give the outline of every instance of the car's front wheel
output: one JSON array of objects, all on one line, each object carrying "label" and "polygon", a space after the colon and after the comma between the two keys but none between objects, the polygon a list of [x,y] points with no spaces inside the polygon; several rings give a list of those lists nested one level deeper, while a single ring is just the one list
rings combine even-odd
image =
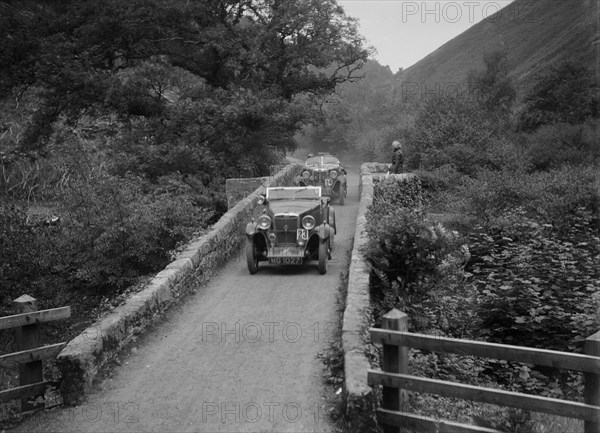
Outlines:
[{"label": "car's front wheel", "polygon": [[255,274],[258,270],[258,256],[255,244],[251,239],[246,242],[246,256],[247,266],[250,274]]},{"label": "car's front wheel", "polygon": [[327,271],[328,249],[329,239],[322,241],[319,244],[318,257],[318,261],[319,273],[324,275]]}]

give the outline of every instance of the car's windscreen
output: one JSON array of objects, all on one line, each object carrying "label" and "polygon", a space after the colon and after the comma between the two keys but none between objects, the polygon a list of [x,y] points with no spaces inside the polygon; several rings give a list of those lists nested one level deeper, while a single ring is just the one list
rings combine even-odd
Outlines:
[{"label": "car's windscreen", "polygon": [[335,157],[329,156],[320,156],[316,157],[312,157],[307,159],[305,163],[308,166],[318,164],[339,164],[339,160]]},{"label": "car's windscreen", "polygon": [[301,187],[299,188],[271,188],[267,189],[267,198],[270,200],[299,200],[304,199],[315,200],[320,198],[320,188],[315,188]]},{"label": "car's windscreen", "polygon": [[339,164],[339,160],[335,157],[328,157],[324,156],[323,159],[323,163],[326,164]]}]

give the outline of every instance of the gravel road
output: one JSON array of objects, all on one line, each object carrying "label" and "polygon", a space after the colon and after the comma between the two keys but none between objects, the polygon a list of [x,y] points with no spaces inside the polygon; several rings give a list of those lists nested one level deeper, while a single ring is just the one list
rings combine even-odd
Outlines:
[{"label": "gravel road", "polygon": [[316,263],[305,267],[278,267],[262,264],[257,275],[249,275],[242,253],[230,261],[205,287],[201,287],[182,304],[170,310],[162,321],[147,332],[122,355],[120,365],[113,368],[81,406],[42,412],[28,419],[14,431],[23,432],[189,432],[334,432],[328,415],[331,390],[326,388],[323,381],[324,365],[316,355],[329,346],[336,323],[336,303],[341,273],[347,269],[358,205],[358,176],[354,167],[349,175],[348,197],[345,206],[335,206],[339,234],[335,238],[335,252],[326,275],[319,275]]}]

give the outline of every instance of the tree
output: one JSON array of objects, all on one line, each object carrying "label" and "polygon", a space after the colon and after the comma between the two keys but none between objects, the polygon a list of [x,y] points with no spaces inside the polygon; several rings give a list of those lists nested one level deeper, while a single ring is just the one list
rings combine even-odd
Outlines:
[{"label": "tree", "polygon": [[[24,1],[0,0],[0,90],[20,111],[10,158],[3,158],[3,183],[19,178],[19,170],[34,173],[21,183],[39,192],[35,199],[52,200],[51,205],[66,217],[57,228],[64,232],[55,238],[57,263],[47,274],[60,280],[61,290],[77,279],[100,293],[102,285],[121,288],[142,273],[160,268],[169,258],[169,251],[195,228],[200,230],[223,212],[225,177],[269,175],[273,165],[281,163],[284,150],[295,148],[294,133],[315,117],[324,98],[343,82],[357,80],[368,53],[353,21],[334,0],[104,0]],[[0,280],[15,280],[28,272],[29,261],[12,260],[10,268],[0,266]],[[0,208],[0,218],[16,230],[27,230],[22,218]],[[86,164],[66,163],[76,156]],[[11,187],[0,190],[6,197]],[[0,238],[13,235],[0,232]]]},{"label": "tree", "polygon": [[598,86],[593,73],[583,65],[571,62],[564,62],[558,66],[553,66],[547,74],[540,77],[525,99],[525,106],[520,114],[517,127],[522,131],[532,131],[545,124],[564,123],[577,124],[582,123],[589,117],[598,117]]},{"label": "tree", "polygon": [[446,96],[438,98],[426,100],[417,115],[414,124],[408,131],[408,140],[420,156],[420,166],[425,169],[433,169],[450,164],[463,173],[473,173],[476,168],[482,161],[484,154],[494,135],[494,128],[489,116],[486,111],[482,110],[468,98],[459,96],[455,97]]},{"label": "tree", "polygon": [[489,113],[502,119],[506,120],[509,116],[513,105],[516,99],[516,91],[512,79],[508,76],[509,68],[506,53],[498,51],[491,53],[485,54],[484,59],[485,69],[482,71],[474,71],[470,72],[468,80],[469,94],[475,101]]},{"label": "tree", "polygon": [[[152,85],[154,94],[163,92],[169,72],[163,67],[166,63],[200,77],[211,87],[223,89],[242,88],[291,101],[299,95],[312,94],[319,96],[330,94],[340,83],[360,79],[358,71],[367,59],[368,51],[353,19],[346,17],[342,8],[333,0],[217,0],[177,1],[166,4],[159,0],[123,2],[119,0],[109,0],[100,3],[90,0],[49,3],[39,0],[27,1],[27,9],[6,6],[6,39],[11,41],[0,54],[0,59],[6,61],[0,71],[2,82],[10,90],[22,86],[39,86],[45,91],[42,100],[24,144],[30,150],[44,145],[51,132],[53,122],[63,116],[73,124],[84,112],[105,107],[106,98],[117,70],[143,66],[145,83]],[[153,66],[159,58],[163,66]],[[162,113],[149,110],[151,115]]]}]

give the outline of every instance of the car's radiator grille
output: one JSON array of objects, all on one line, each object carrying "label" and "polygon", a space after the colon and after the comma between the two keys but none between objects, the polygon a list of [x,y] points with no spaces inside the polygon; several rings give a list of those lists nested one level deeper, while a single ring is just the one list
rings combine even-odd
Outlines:
[{"label": "car's radiator grille", "polygon": [[279,243],[296,243],[297,230],[298,226],[298,217],[294,216],[274,216],[274,229],[277,235],[277,239]]},{"label": "car's radiator grille", "polygon": [[293,231],[295,234],[298,227],[298,217],[294,216],[274,216],[274,230],[281,231],[285,230],[286,226],[288,231]]},{"label": "car's radiator grille", "polygon": [[278,244],[296,244],[297,238],[297,236],[296,231],[290,231],[286,232],[277,232],[277,240]]}]

